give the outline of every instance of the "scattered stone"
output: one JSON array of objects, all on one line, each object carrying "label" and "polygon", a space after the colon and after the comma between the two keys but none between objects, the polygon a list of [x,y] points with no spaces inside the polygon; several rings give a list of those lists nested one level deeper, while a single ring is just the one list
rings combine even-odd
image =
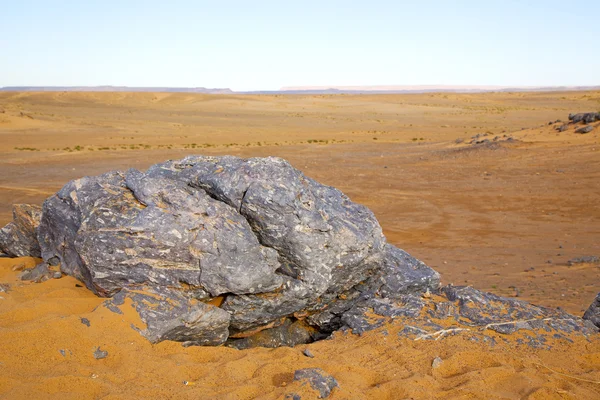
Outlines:
[{"label": "scattered stone", "polygon": [[88,327],[90,327],[90,323],[89,319],[85,318],[80,318],[80,322]]},{"label": "scattered stone", "polygon": [[593,112],[589,112],[587,113],[586,113],[569,114],[569,120],[574,124],[581,122],[588,124],[598,120],[600,121],[600,112],[597,113]]},{"label": "scattered stone", "polygon": [[0,293],[8,293],[10,290],[10,286],[11,285],[7,284],[0,283]]},{"label": "scattered stone", "polygon": [[333,389],[339,386],[338,382],[331,376],[319,368],[308,368],[304,369],[296,370],[294,374],[294,381],[302,381],[303,384],[308,383],[312,389],[319,392],[319,398],[323,399],[329,397]]},{"label": "scattered stone", "polygon": [[62,273],[60,271],[56,271],[52,273],[52,278],[54,279],[58,279],[62,278]]},{"label": "scattered stone", "polygon": [[66,357],[66,351],[64,349],[61,349],[59,350],[60,354],[64,357]]},{"label": "scattered stone", "polygon": [[31,256],[36,257],[41,257],[37,235],[38,229],[42,212],[41,207],[27,204],[15,204],[13,207],[13,221],[0,230],[0,251],[11,257]]},{"label": "scattered stone", "polygon": [[285,399],[297,400],[301,400],[301,396],[295,393],[289,393],[291,394],[286,394],[284,398]]},{"label": "scattered stone", "polygon": [[578,129],[575,131],[576,133],[585,134],[590,132],[594,130],[594,127],[591,125],[587,125],[583,127]]},{"label": "scattered stone", "polygon": [[583,315],[583,319],[591,321],[596,327],[600,328],[600,294],[599,292],[595,299]]},{"label": "scattered stone", "polygon": [[44,262],[37,264],[34,268],[26,270],[21,274],[20,279],[25,281],[29,281],[37,283],[43,282],[51,278],[52,274],[48,267],[48,264]]},{"label": "scattered stone", "polygon": [[567,130],[568,130],[569,126],[568,124],[564,124],[560,126],[555,129],[559,132],[563,132]]},{"label": "scattered stone", "polygon": [[458,138],[455,140],[455,144],[460,144],[464,142],[464,139],[462,138]]},{"label": "scattered stone", "polygon": [[303,352],[303,353],[305,356],[310,358],[314,358],[314,354],[308,349],[305,349]]},{"label": "scattered stone", "polygon": [[439,357],[435,357],[433,361],[432,362],[432,368],[435,369],[439,367],[443,362],[443,360]]},{"label": "scattered stone", "polygon": [[100,347],[97,347],[94,352],[93,355],[95,359],[103,359],[107,357],[108,357],[108,352],[104,350],[101,350]]},{"label": "scattered stone", "polygon": [[575,264],[590,263],[588,264],[596,263],[600,263],[600,257],[596,256],[585,256],[581,257],[578,257],[568,260],[567,265],[571,266]]}]

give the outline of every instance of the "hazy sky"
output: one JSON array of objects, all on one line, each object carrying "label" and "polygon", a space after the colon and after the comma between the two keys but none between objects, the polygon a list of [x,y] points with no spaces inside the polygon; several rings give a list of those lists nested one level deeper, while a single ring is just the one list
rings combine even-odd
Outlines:
[{"label": "hazy sky", "polygon": [[430,84],[463,85],[600,85],[600,0],[413,1],[390,0],[346,1],[262,1],[258,0],[238,1],[132,1],[122,0],[82,1],[5,1],[0,6],[0,86],[29,85],[106,85],[196,87],[228,87],[236,90],[277,89],[283,86],[330,85],[407,85]]}]

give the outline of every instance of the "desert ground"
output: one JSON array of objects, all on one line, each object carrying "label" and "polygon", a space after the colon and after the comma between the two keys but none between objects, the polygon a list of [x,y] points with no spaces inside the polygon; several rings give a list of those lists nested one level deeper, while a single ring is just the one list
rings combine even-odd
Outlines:
[{"label": "desert ground", "polygon": [[[581,315],[600,290],[600,266],[592,263],[568,263],[575,258],[600,254],[600,125],[587,134],[556,130],[572,112],[600,111],[600,92],[368,95],[218,95],[157,93],[0,92],[0,226],[10,222],[12,203],[40,203],[71,179],[116,169],[145,168],[155,163],[191,154],[283,157],[312,178],[337,188],[374,211],[389,242],[427,263],[441,274],[443,282],[464,285]],[[175,342],[152,345],[129,327],[136,315],[117,316],[97,307],[102,301],[69,277],[37,284],[18,281],[19,265],[33,266],[35,259],[0,259],[0,283],[11,284],[11,291],[0,294],[0,398],[169,398],[276,399],[293,392],[312,399],[316,393],[292,380],[294,369],[317,366],[334,375],[340,384],[330,399],[464,398],[600,398],[600,341],[578,342],[545,350],[506,345],[491,349],[486,344],[468,342],[459,335],[440,341],[412,341],[395,337],[391,325],[387,337],[377,330],[361,336],[336,334],[333,339],[295,348],[236,350],[225,348],[184,348]],[[110,356],[100,361],[91,356],[97,345],[108,351]],[[439,368],[431,369],[435,356],[444,360]],[[475,135],[489,143],[470,144]],[[316,358],[301,355],[308,346]],[[89,318],[91,326],[82,325],[80,318]]]}]

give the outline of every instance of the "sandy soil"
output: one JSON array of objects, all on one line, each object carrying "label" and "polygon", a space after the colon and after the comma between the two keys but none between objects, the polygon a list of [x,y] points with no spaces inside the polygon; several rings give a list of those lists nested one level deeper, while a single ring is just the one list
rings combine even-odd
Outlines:
[{"label": "sandy soil", "polygon": [[[242,156],[281,156],[313,178],[336,187],[374,210],[389,241],[429,264],[442,274],[444,283],[467,284],[505,296],[516,296],[540,305],[558,307],[580,316],[600,289],[600,268],[592,264],[567,265],[569,258],[600,254],[600,152],[599,128],[586,135],[555,131],[548,121],[565,120],[569,112],[600,110],[600,92],[538,93],[386,95],[249,96],[134,93],[0,93],[0,225],[10,221],[10,204],[22,202],[38,204],[72,178],[131,167],[144,168],[157,162],[190,154],[230,154]],[[16,283],[15,260],[0,260],[0,283],[13,283],[12,291],[0,295],[0,397],[123,398],[255,398],[279,398],[294,391],[312,399],[313,393],[290,380],[294,369],[317,365],[336,377],[342,387],[332,398],[600,398],[600,385],[560,375],[599,381],[600,350],[597,343],[576,343],[547,352],[511,347],[491,350],[457,336],[444,341],[423,343],[396,339],[391,326],[387,338],[376,332],[361,337],[345,336],[310,345],[316,359],[306,359],[298,348],[241,352],[228,349],[184,349],[176,344],[150,345],[128,327],[136,316],[116,317],[102,308],[92,311],[101,302],[69,277],[37,285]],[[516,140],[480,147],[454,142],[480,133],[490,137],[508,135]],[[97,345],[109,351],[109,358],[96,361],[91,355]],[[448,362],[432,371],[431,361],[437,355]],[[90,328],[80,323],[82,316],[93,322]],[[63,358],[60,349],[70,349]]]},{"label": "sandy soil", "polygon": [[[71,277],[35,284],[19,282],[14,266],[34,266],[34,258],[17,259],[0,259],[0,280],[12,287],[8,293],[0,293],[0,342],[4,343],[0,357],[0,397],[8,399],[54,398],[67,399],[255,399],[282,399],[288,393],[298,393],[305,399],[316,399],[317,393],[293,380],[294,370],[302,368],[320,368],[335,377],[341,387],[333,391],[330,399],[445,399],[460,398],[513,399],[591,399],[600,397],[600,337],[590,342],[578,339],[570,346],[553,342],[551,351],[499,343],[492,348],[486,344],[473,342],[460,335],[437,341],[415,341],[398,337],[399,326],[390,325],[362,336],[337,334],[332,339],[294,348],[235,350],[227,348],[183,347],[174,341],[152,345],[129,326],[143,327],[132,307],[123,307],[124,315],[115,314],[101,305],[101,301]],[[95,359],[93,354],[98,347],[109,354],[105,359]],[[431,367],[436,356],[442,359],[441,366]],[[305,357],[302,352],[308,347],[315,358]],[[81,322],[86,317],[90,326]]]}]

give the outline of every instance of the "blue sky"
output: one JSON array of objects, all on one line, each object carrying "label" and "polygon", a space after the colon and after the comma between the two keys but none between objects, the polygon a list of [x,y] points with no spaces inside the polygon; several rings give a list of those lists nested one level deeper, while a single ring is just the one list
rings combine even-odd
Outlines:
[{"label": "blue sky", "polygon": [[235,90],[278,89],[282,86],[393,85],[444,84],[454,85],[600,85],[600,1],[512,1],[351,1],[259,1],[126,1],[17,1],[3,0],[0,9],[0,86],[29,85],[109,85],[195,87],[229,87]]}]

